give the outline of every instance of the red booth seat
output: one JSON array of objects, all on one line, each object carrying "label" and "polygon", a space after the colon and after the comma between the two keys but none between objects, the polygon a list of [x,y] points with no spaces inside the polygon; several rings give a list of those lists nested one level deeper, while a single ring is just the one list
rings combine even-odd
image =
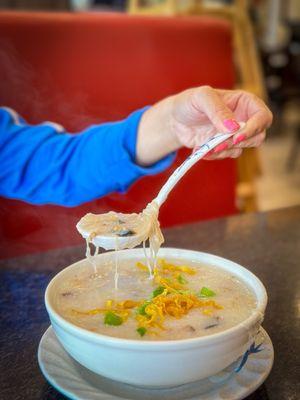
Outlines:
[{"label": "red booth seat", "polygon": [[[134,110],[153,103],[166,96],[188,88],[206,84],[217,87],[232,88],[234,83],[234,70],[232,58],[232,35],[230,27],[225,21],[202,17],[179,18],[130,16],[119,14],[23,13],[1,12],[0,17],[0,104],[14,108],[30,122],[55,121],[74,133],[92,123],[121,119]],[[54,206],[32,206],[19,201],[0,199],[1,233],[1,256],[5,257],[62,246],[80,243],[81,239],[75,230],[74,224],[86,211],[101,212],[113,209],[126,212],[139,211],[153,198],[172,171],[188,154],[188,150],[181,150],[174,165],[167,171],[157,176],[145,178],[135,183],[126,195],[114,194],[79,207],[69,208]],[[160,219],[163,227],[231,214],[235,212],[235,183],[236,179],[235,162],[229,159],[215,162],[201,162],[193,168],[172,193],[168,201],[161,209]]]}]

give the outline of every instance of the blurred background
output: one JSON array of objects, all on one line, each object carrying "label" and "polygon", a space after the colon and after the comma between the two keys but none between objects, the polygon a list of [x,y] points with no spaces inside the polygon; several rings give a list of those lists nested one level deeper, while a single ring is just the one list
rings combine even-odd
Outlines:
[{"label": "blurred background", "polygon": [[[0,0],[0,104],[14,108],[32,124],[48,120],[63,124],[69,131],[76,132],[89,124],[119,119],[136,109],[187,88],[205,84],[222,88],[239,88],[253,92],[265,100],[274,113],[274,122],[261,149],[247,149],[239,159],[200,163],[179,186],[162,211],[161,220],[164,227],[198,221],[243,212],[263,211],[300,204],[300,0],[292,0],[99,0]],[[12,255],[6,244],[14,242],[16,254],[56,247],[57,243],[76,244],[81,239],[69,229],[57,229],[52,222],[53,216],[59,215],[61,223],[71,227],[86,211],[101,212],[113,209],[128,212],[141,210],[156,193],[171,171],[156,177],[149,177],[134,185],[126,196],[115,194],[86,205],[72,209],[52,206],[35,207],[18,201],[0,199],[2,256]],[[181,150],[173,169],[187,156],[187,150]]]}]

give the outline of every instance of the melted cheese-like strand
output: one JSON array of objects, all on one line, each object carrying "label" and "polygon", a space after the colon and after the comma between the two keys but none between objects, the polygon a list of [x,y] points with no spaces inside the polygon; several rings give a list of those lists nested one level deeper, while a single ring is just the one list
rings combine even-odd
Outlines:
[{"label": "melted cheese-like strand", "polygon": [[[91,253],[90,246],[95,236],[103,234],[109,234],[115,237],[115,251],[123,249],[118,242],[118,234],[124,223],[124,229],[129,229],[139,233],[136,240],[131,240],[129,245],[125,248],[134,248],[142,242],[150,279],[154,277],[153,271],[156,265],[158,251],[164,241],[164,240],[158,219],[159,208],[156,202],[150,202],[141,214],[126,214],[111,212],[102,215],[88,214],[81,220],[82,225],[91,233],[86,241],[86,256],[93,266],[96,273],[96,263],[95,256],[99,253],[99,248],[97,248],[93,256]],[[115,276],[114,281],[116,291],[118,286],[118,257],[116,252],[115,257]],[[147,252],[146,245],[147,240],[149,243],[149,249]]]}]

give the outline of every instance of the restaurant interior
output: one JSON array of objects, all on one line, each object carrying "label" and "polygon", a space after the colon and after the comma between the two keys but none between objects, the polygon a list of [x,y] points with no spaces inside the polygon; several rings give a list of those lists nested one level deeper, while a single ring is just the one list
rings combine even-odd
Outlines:
[{"label": "restaurant interior", "polygon": [[[274,121],[262,146],[256,149],[246,149],[239,158],[199,164],[178,187],[175,193],[161,211],[160,222],[165,227],[205,220],[240,213],[271,210],[300,204],[299,161],[299,78],[300,63],[299,6],[298,1],[202,1],[194,2],[158,1],[140,2],[133,0],[127,3],[123,1],[2,1],[1,24],[2,49],[1,54],[1,103],[15,110],[32,124],[47,120],[63,125],[67,131],[78,132],[91,124],[121,119],[134,110],[154,103],[164,97],[191,87],[206,85],[219,88],[240,89],[252,92],[267,102],[274,115]],[[9,236],[1,235],[1,256],[11,256],[11,249],[7,242],[13,243],[15,255],[26,253],[26,248],[32,251],[53,248],[63,243],[67,245],[78,244],[80,239],[76,233],[56,226],[52,217],[57,214],[61,220],[66,217],[74,222],[88,210],[107,211],[114,209],[120,211],[139,211],[152,199],[168,175],[169,171],[156,176],[148,177],[134,185],[126,195],[113,194],[78,208],[68,209],[52,206],[35,207],[16,200],[1,199],[0,211],[3,229]],[[174,167],[187,156],[188,150],[181,149]],[[201,176],[202,185],[196,190],[190,186]],[[181,203],[188,203],[190,207],[182,208]]]},{"label": "restaurant interior", "polygon": [[[165,239],[165,246],[215,254],[238,263],[253,272],[264,284],[269,298],[264,323],[266,360],[261,362],[259,345],[251,347],[244,362],[253,357],[253,365],[242,376],[221,389],[197,389],[182,381],[179,389],[131,389],[127,381],[109,373],[96,382],[96,369],[91,376],[75,367],[71,372],[69,358],[59,358],[60,369],[54,373],[55,358],[46,355],[52,336],[39,345],[42,335],[50,324],[44,305],[44,292],[51,279],[63,268],[85,257],[85,242],[76,229],[76,224],[86,213],[103,214],[112,210],[118,213],[140,213],[155,197],[168,178],[191,155],[191,148],[179,148],[172,164],[158,173],[149,174],[138,179],[126,190],[114,191],[74,206],[56,204],[51,199],[39,205],[5,193],[7,158],[0,167],[0,266],[1,326],[0,399],[90,399],[171,400],[204,399],[295,400],[300,398],[299,374],[300,240],[300,0],[0,0],[0,106],[18,113],[31,126],[52,122],[72,135],[80,134],[90,127],[123,120],[136,111],[191,88],[206,86],[219,89],[247,91],[264,101],[273,114],[273,121],[262,144],[257,147],[244,148],[239,157],[198,161],[176,186],[159,212],[159,220]],[[54,323],[46,301],[47,310],[54,328]],[[46,169],[47,165],[38,165],[38,170]]]}]

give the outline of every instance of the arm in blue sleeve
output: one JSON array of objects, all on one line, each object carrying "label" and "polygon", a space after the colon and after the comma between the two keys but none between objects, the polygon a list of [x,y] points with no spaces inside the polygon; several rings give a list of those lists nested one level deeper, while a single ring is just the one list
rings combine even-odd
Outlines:
[{"label": "arm in blue sleeve", "polygon": [[46,122],[35,126],[29,125],[13,111],[7,108],[0,108],[0,195],[10,198],[19,199],[35,204],[55,204],[69,206],[75,206],[116,191],[123,192],[135,181],[142,176],[156,174],[167,168],[173,162],[174,153],[147,168],[143,168],[135,163],[135,152],[138,127],[140,119],[145,109],[137,111],[122,121],[92,126],[77,135],[69,134],[58,128],[56,124]]}]

